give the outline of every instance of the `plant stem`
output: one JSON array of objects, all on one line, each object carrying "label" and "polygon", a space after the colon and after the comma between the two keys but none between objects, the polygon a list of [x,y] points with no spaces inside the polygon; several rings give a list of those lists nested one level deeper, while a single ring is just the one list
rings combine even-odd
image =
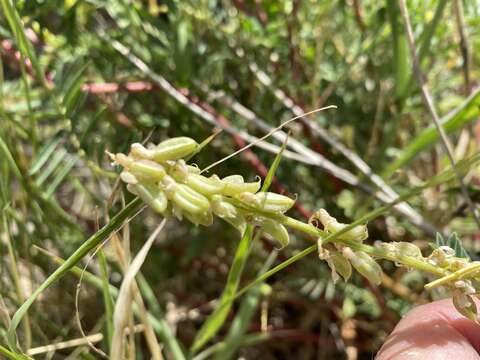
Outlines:
[{"label": "plant stem", "polygon": [[[387,250],[353,241],[348,241],[337,238],[334,241],[348,246],[357,251],[363,251],[373,256],[389,260],[396,263],[400,263],[410,268],[412,268],[433,274],[439,276],[444,276],[448,274],[445,270],[413,257],[397,254]],[[304,223],[290,217],[286,216],[285,217],[283,224],[296,230],[312,236],[324,238],[324,244],[330,240],[333,236],[328,235],[323,231],[310,224]],[[346,228],[345,232],[348,231],[347,227]]]}]

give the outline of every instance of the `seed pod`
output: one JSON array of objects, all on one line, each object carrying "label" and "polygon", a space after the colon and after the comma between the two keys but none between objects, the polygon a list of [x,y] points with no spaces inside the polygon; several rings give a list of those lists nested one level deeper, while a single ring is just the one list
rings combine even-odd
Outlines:
[{"label": "seed pod", "polygon": [[343,256],[339,253],[335,252],[326,259],[327,263],[332,271],[332,278],[335,283],[339,279],[338,272],[342,276],[345,282],[350,278],[352,271],[352,267],[349,261]]},{"label": "seed pod", "polygon": [[168,160],[177,160],[185,157],[189,155],[195,151],[198,147],[198,143],[194,140],[190,138],[186,137],[176,137],[164,141],[157,145],[152,151],[153,152],[152,156],[153,160],[160,162],[164,162]]},{"label": "seed pod", "polygon": [[201,214],[193,214],[186,212],[182,214],[191,222],[196,225],[198,225],[209,226],[213,224],[213,216],[212,214],[209,210],[208,212]]},{"label": "seed pod", "polygon": [[470,295],[465,294],[457,289],[453,291],[453,302],[454,306],[457,310],[460,313],[469,319],[473,321],[478,323],[477,314],[477,307],[473,299]]},{"label": "seed pod", "polygon": [[133,143],[130,148],[130,154],[133,158],[138,159],[152,159],[154,153],[150,150],[145,148],[142,144],[138,143]]},{"label": "seed pod", "polygon": [[131,173],[125,170],[120,173],[120,177],[122,181],[128,184],[136,184],[138,183],[138,179]]},{"label": "seed pod", "polygon": [[193,214],[202,214],[208,211],[210,207],[210,203],[206,197],[184,184],[177,184],[177,185],[172,197],[172,201],[176,204],[186,212]]},{"label": "seed pod", "polygon": [[286,228],[281,224],[275,221],[268,219],[261,219],[259,222],[261,231],[280,243],[281,249],[285,247],[289,244],[289,234]]},{"label": "seed pod", "polygon": [[242,193],[236,196],[239,200],[252,207],[254,207],[264,211],[279,213],[283,213],[291,208],[295,202],[294,200],[288,197],[278,194],[270,192],[261,192],[256,194],[248,193]]},{"label": "seed pod", "polygon": [[362,251],[358,251],[354,252],[349,248],[345,247],[342,252],[345,257],[357,271],[371,282],[377,285],[381,284],[382,274],[382,269],[375,260],[366,253]]},{"label": "seed pod", "polygon": [[202,175],[196,174],[191,174],[191,173],[187,175],[185,182],[190,187],[204,195],[211,196],[216,194],[220,194],[225,186],[222,181],[214,178],[208,178]]},{"label": "seed pod", "polygon": [[214,214],[221,218],[234,218],[238,215],[238,211],[235,206],[234,206],[230,203],[226,201],[224,197],[220,195],[213,195],[211,199],[211,204],[212,210]]},{"label": "seed pod", "polygon": [[167,208],[168,202],[164,192],[159,189],[156,185],[152,184],[130,184],[126,186],[130,192],[138,196],[146,203],[155,211],[159,213],[163,213]]},{"label": "seed pod", "polygon": [[224,183],[224,187],[222,190],[222,195],[233,196],[242,193],[246,192],[250,193],[254,193],[259,190],[261,185],[261,181],[253,182],[244,182],[243,176],[237,175],[234,175],[223,178],[222,181]]}]

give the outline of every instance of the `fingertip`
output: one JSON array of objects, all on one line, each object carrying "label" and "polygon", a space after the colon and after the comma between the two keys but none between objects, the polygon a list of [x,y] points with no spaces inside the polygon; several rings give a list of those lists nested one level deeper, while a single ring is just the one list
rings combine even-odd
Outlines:
[{"label": "fingertip", "polygon": [[[424,356],[428,356],[431,359],[452,359],[459,356],[463,359],[480,359],[479,355],[464,332],[466,328],[470,332],[473,332],[475,328],[471,328],[471,324],[477,326],[477,335],[479,330],[478,325],[465,318],[460,318],[458,313],[453,306],[450,299],[448,299],[424,305],[417,307],[412,310],[402,319],[388,338],[377,355],[378,360],[389,360],[420,359]],[[470,325],[464,321],[470,321]]]}]

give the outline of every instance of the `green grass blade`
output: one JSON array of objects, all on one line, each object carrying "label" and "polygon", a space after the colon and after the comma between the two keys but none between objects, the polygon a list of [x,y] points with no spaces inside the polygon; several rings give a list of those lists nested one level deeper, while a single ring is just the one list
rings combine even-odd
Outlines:
[{"label": "green grass blade", "polygon": [[51,160],[48,164],[38,176],[35,183],[39,187],[44,183],[51,174],[55,171],[66,156],[67,155],[67,151],[63,148],[61,148],[53,154]]},{"label": "green grass blade", "polygon": [[264,192],[268,191],[269,188],[274,178],[277,169],[281,161],[282,157],[282,155],[286,147],[286,145],[288,141],[288,135],[287,135],[278,154],[276,156],[271,166],[270,167],[266,177],[265,178],[262,187],[260,191]]},{"label": "green grass blade", "polygon": [[35,300],[44,290],[64,276],[67,271],[75,265],[94,248],[122,226],[125,220],[135,212],[142,202],[139,198],[134,198],[127,206],[114,216],[108,224],[94,234],[79,247],[70,257],[47,278],[20,307],[13,316],[11,325],[8,330],[8,344],[13,352],[21,353],[17,346],[16,334],[16,330],[20,322]]},{"label": "green grass blade", "polygon": [[53,180],[47,189],[46,194],[47,199],[49,197],[54,193],[56,189],[61,183],[73,168],[76,163],[78,160],[78,156],[75,155],[70,158],[59,172],[55,178]]},{"label": "green grass blade", "polygon": [[0,135],[0,153],[3,153],[3,157],[9,165],[10,169],[17,178],[18,180],[22,180],[23,178],[22,174],[15,160],[6,143],[2,137]]},{"label": "green grass blade", "polygon": [[[260,284],[249,291],[245,298],[241,302],[239,310],[234,319],[230,328],[227,336],[223,342],[225,345],[222,350],[217,352],[217,353],[213,360],[227,360],[233,357],[237,350],[241,347],[251,320],[255,313],[258,307],[259,300],[262,294],[262,289]],[[276,258],[277,252],[272,252],[265,263],[259,274],[260,275],[264,273],[268,270]]]},{"label": "green grass blade", "polygon": [[107,336],[106,335],[107,350],[110,351],[111,341],[113,333],[113,313],[114,303],[110,293],[110,289],[107,260],[103,250],[102,249],[98,251],[98,256],[100,268],[101,278],[102,292],[104,301],[105,311],[106,332]]},{"label": "green grass blade", "polygon": [[[148,312],[148,317],[154,329],[170,352],[174,360],[186,360],[179,342],[174,336],[171,331],[169,324],[162,318],[155,316]],[[102,279],[91,273],[77,266],[72,266],[67,270],[79,278],[83,278],[85,281],[98,289],[102,290],[104,285]],[[42,249],[37,247],[40,251],[53,259],[57,263],[62,266],[65,262],[65,260]],[[108,291],[113,298],[117,298],[119,290],[114,286],[108,283]],[[134,303],[134,313],[138,310]]]},{"label": "green grass blade", "polygon": [[84,64],[76,67],[73,72],[66,80],[66,84],[63,98],[62,102],[66,112],[66,116],[70,116],[77,102],[77,100],[81,91],[81,87],[84,81],[83,75],[89,64],[88,62]]},{"label": "green grass blade", "polygon": [[444,9],[449,0],[439,0],[436,7],[434,16],[431,22],[425,27],[424,31],[421,36],[421,42],[418,53],[419,61],[422,62],[425,58],[428,53],[429,53],[432,40],[433,36],[438,25],[443,15]]},{"label": "green grass blade", "polygon": [[30,61],[34,69],[37,80],[41,83],[44,88],[48,89],[48,84],[44,73],[42,69],[35,53],[32,45],[28,39],[25,33],[24,27],[21,20],[19,15],[14,6],[10,0],[0,0],[1,5],[5,16],[16,40],[20,50]]},{"label": "green grass blade", "polygon": [[[246,230],[241,239],[236,251],[232,265],[228,275],[227,283],[224,289],[219,303],[217,307],[202,326],[196,336],[192,348],[192,352],[195,353],[209,341],[219,330],[224,323],[230,310],[230,306],[225,306],[226,303],[230,303],[230,298],[236,291],[245,265],[252,240],[253,230],[253,226],[248,225]],[[276,156],[268,172],[260,191],[267,191],[274,177],[276,171],[280,163],[286,144],[287,138],[278,154]]]},{"label": "green grass blade", "polygon": [[195,353],[207,343],[219,330],[224,323],[230,310],[232,296],[236,293],[245,264],[247,260],[253,233],[253,225],[248,225],[246,230],[243,235],[236,250],[233,262],[227,278],[227,282],[221,296],[219,303],[216,308],[199,330],[192,345],[192,352]]},{"label": "green grass blade", "polygon": [[44,145],[40,152],[34,161],[33,161],[29,171],[29,175],[33,175],[37,173],[43,166],[48,160],[52,154],[55,150],[57,146],[60,142],[61,141],[61,137],[53,137],[48,143]]},{"label": "green grass blade", "polygon": [[393,43],[393,64],[395,76],[395,93],[398,98],[403,98],[408,88],[411,69],[408,62],[409,57],[408,54],[408,45],[406,36],[402,30],[400,19],[400,15],[398,6],[396,0],[387,0],[387,12],[390,23]]},{"label": "green grass blade", "polygon": [[[431,125],[417,136],[406,146],[399,157],[383,172],[382,176],[385,178],[389,177],[398,169],[409,162],[421,152],[431,146],[439,139],[439,135],[434,125]],[[477,119],[480,114],[480,89],[478,89],[456,109],[442,118],[441,121],[446,132],[448,134],[462,128],[468,123]]]}]

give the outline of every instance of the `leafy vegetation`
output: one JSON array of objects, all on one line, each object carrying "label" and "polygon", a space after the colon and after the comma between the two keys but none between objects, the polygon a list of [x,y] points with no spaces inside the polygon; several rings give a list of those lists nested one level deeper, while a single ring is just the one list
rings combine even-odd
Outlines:
[{"label": "leafy vegetation", "polygon": [[[371,358],[401,316],[413,306],[445,296],[454,296],[457,308],[467,317],[475,318],[470,296],[477,288],[479,230],[473,211],[479,199],[479,77],[480,15],[474,3],[456,1],[362,1],[320,2],[312,0],[235,1],[22,1],[0,0],[0,205],[0,355],[9,358],[92,359],[122,352],[127,359],[288,358]],[[198,191],[217,184],[204,179],[241,175],[243,191],[218,194],[245,217],[242,223],[218,211],[227,222],[202,217],[214,200],[196,197],[187,189],[175,199],[147,196],[152,182],[137,175],[162,171],[150,162],[128,161],[131,143],[157,143],[179,137],[189,140],[185,154],[157,148],[154,162],[173,176],[174,165],[165,161],[184,159],[203,170]],[[431,115],[436,112],[451,145],[454,168]],[[172,201],[183,209],[184,221],[170,216],[163,228],[162,215]],[[405,20],[405,7],[413,29],[414,54]],[[274,194],[274,209],[257,200]],[[152,149],[136,147],[143,155]],[[433,102],[425,101],[425,90]],[[369,237],[363,236],[367,222]]]}]

